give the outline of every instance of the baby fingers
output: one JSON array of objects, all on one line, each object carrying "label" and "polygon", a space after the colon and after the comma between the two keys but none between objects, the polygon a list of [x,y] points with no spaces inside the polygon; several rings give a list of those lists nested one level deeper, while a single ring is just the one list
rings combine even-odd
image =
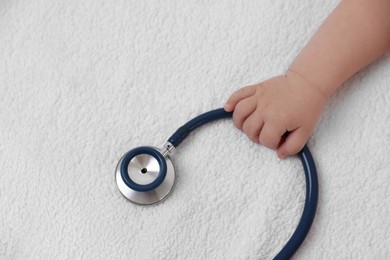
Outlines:
[{"label": "baby fingers", "polygon": [[259,143],[259,135],[264,124],[264,122],[261,111],[258,109],[256,109],[244,122],[242,126],[243,133],[244,131],[250,140],[255,143]]},{"label": "baby fingers", "polygon": [[256,92],[256,86],[246,86],[248,87],[244,87],[234,92],[230,97],[226,103],[224,107],[225,110],[229,112],[235,110],[236,105],[242,100],[252,95]]},{"label": "baby fingers", "polygon": [[233,115],[233,121],[235,125],[238,129],[242,129],[243,124],[246,119],[256,110],[256,101],[252,98],[248,98],[239,102],[236,106]]},{"label": "baby fingers", "polygon": [[279,158],[283,159],[287,157],[288,156],[297,154],[304,146],[306,141],[309,137],[310,133],[306,131],[302,128],[299,128],[289,133],[285,141],[278,149],[277,153]]},{"label": "baby fingers", "polygon": [[286,133],[286,128],[281,125],[274,122],[265,122],[265,123],[260,133],[259,138],[259,142],[263,145],[271,149],[277,149],[281,141],[282,136]]}]

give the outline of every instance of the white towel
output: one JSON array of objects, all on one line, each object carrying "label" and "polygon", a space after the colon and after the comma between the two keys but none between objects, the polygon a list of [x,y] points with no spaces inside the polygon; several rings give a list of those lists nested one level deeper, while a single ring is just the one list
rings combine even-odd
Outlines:
[{"label": "white towel", "polygon": [[[298,223],[304,202],[305,186],[302,166],[297,158],[279,161],[275,152],[251,143],[228,119],[213,123],[199,129],[181,144],[172,158],[178,178],[176,187],[171,196],[161,204],[148,207],[137,206],[125,200],[116,187],[114,173],[117,162],[126,151],[141,145],[161,146],[175,129],[198,114],[222,106],[232,92],[245,85],[256,83],[284,72],[291,62],[338,1],[303,0],[299,1],[268,0],[260,1],[163,1],[51,0],[21,1],[0,2],[0,259],[270,259],[283,247]],[[388,54],[352,78],[332,97],[315,132],[308,143],[317,164],[320,187],[318,213],[309,235],[296,255],[296,259],[384,259],[390,257],[390,122],[390,57]]]}]

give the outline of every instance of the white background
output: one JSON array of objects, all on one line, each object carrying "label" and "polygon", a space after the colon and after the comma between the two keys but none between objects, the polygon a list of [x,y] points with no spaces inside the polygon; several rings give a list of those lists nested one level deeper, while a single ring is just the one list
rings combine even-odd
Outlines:
[{"label": "white background", "polygon": [[[289,238],[299,219],[304,199],[304,184],[303,171],[298,159],[278,160],[274,152],[253,144],[227,120],[210,124],[191,135],[177,150],[173,158],[178,177],[176,188],[171,196],[160,205],[149,207],[134,206],[121,196],[114,181],[115,164],[127,150],[140,145],[160,146],[175,129],[197,114],[222,106],[231,93],[240,87],[283,73],[316,29],[336,5],[338,1],[273,1],[75,1],[4,1],[0,1],[0,259],[268,259],[275,255]],[[347,82],[331,99],[315,132],[308,143],[316,160],[321,188],[317,216],[311,232],[296,255],[296,259],[382,259],[390,257],[390,159],[390,96],[389,81],[390,56],[385,56]]]}]

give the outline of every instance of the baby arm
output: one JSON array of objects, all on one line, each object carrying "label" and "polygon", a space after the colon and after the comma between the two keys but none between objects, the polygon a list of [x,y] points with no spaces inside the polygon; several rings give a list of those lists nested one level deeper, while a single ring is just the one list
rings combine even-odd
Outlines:
[{"label": "baby arm", "polygon": [[276,150],[279,158],[283,159],[300,151],[314,130],[326,101],[341,84],[352,75],[379,57],[390,49],[390,0],[343,0],[324,22],[309,42],[293,62],[285,74],[268,80],[258,84],[242,88],[232,94],[225,105],[225,111],[234,111],[233,118],[235,126],[245,132],[252,141]]}]

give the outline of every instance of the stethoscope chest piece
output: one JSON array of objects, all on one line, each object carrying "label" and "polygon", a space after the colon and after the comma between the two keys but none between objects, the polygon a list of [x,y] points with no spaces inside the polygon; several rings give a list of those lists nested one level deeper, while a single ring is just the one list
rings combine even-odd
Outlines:
[{"label": "stethoscope chest piece", "polygon": [[134,203],[142,205],[148,205],[157,203],[169,196],[175,185],[175,171],[171,159],[167,153],[163,154],[161,151],[154,147],[145,146],[133,149],[126,153],[119,162],[116,169],[116,183],[121,193],[129,200]]}]

